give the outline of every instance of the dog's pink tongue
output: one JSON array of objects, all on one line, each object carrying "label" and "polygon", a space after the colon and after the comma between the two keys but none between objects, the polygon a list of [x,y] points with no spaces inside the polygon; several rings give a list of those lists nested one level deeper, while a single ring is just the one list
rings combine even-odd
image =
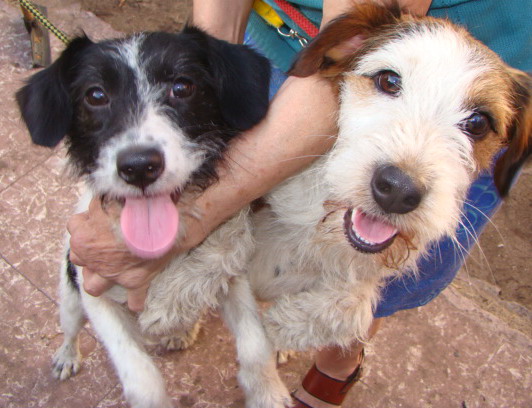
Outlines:
[{"label": "dog's pink tongue", "polygon": [[382,243],[393,237],[397,233],[397,229],[390,224],[384,221],[368,215],[358,210],[357,209],[352,218],[353,227],[358,236],[371,243],[378,244]]},{"label": "dog's pink tongue", "polygon": [[161,256],[171,248],[176,238],[179,224],[179,215],[176,207],[169,195],[163,195],[150,197],[127,198],[121,214],[121,228],[124,239],[129,249],[138,256],[145,258],[156,258]]}]

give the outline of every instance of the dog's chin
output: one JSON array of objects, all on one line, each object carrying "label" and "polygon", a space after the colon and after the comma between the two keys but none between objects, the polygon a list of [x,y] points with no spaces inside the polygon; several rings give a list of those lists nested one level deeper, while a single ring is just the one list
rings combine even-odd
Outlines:
[{"label": "dog's chin", "polygon": [[385,220],[370,215],[359,209],[350,208],[345,212],[344,219],[344,230],[345,236],[350,245],[357,250],[363,253],[372,254],[380,253],[391,246],[398,234],[397,229]]}]

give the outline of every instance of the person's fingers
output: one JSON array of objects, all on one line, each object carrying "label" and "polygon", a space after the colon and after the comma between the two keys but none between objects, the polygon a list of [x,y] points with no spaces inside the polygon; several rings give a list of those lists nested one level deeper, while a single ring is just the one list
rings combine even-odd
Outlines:
[{"label": "person's fingers", "polygon": [[88,212],[84,212],[76,214],[75,214],[69,217],[68,221],[67,222],[67,229],[70,234],[73,235],[75,230],[80,227],[83,223],[87,221],[89,217]]},{"label": "person's fingers", "polygon": [[144,308],[144,304],[147,296],[147,291],[149,287],[149,284],[135,289],[128,289],[127,294],[128,292],[128,306],[131,311],[138,312],[142,312]]},{"label": "person's fingers", "polygon": [[89,214],[92,214],[96,212],[102,211],[102,203],[101,199],[97,196],[94,196],[89,204],[89,206],[88,210]]},{"label": "person's fingers", "polygon": [[89,205],[88,211],[91,218],[97,217],[101,221],[118,218],[120,215],[122,207],[116,200],[112,200],[103,202],[99,197],[94,197],[91,201]]},{"label": "person's fingers", "polygon": [[83,262],[72,249],[70,249],[69,254],[69,259],[72,264],[82,267],[83,266],[85,266]]},{"label": "person's fingers", "polygon": [[93,296],[99,296],[102,294],[114,285],[112,281],[106,279],[95,273],[91,271],[87,268],[83,268],[82,272],[84,280],[83,285],[85,292]]}]

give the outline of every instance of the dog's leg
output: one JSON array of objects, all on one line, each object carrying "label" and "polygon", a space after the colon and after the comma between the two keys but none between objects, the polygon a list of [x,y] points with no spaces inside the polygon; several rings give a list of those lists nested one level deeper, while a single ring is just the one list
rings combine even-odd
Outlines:
[{"label": "dog's leg", "polygon": [[290,395],[281,380],[277,372],[274,352],[267,338],[259,316],[256,303],[247,280],[243,277],[237,277],[232,280],[227,295],[222,302],[222,311],[224,319],[235,336],[240,369],[238,376],[239,382],[246,395],[246,408],[281,408],[290,406],[291,402]]},{"label": "dog's leg", "polygon": [[61,328],[64,334],[64,339],[61,346],[54,355],[52,362],[52,370],[54,377],[59,379],[64,380],[76,374],[80,368],[81,360],[81,355],[79,350],[78,335],[83,326],[85,319],[79,291],[73,278],[69,278],[67,271],[69,267],[74,268],[67,260],[65,256],[62,264],[59,289],[60,293],[60,320]]},{"label": "dog's leg", "polygon": [[171,401],[166,392],[164,381],[157,367],[144,349],[140,336],[131,317],[125,309],[117,303],[104,297],[95,298],[82,291],[82,299],[89,319],[93,327],[105,346],[113,362],[123,387],[126,400],[134,408],[172,408]]},{"label": "dog's leg", "polygon": [[303,292],[293,295],[286,295],[279,298],[271,308],[265,313],[264,324],[268,335],[276,349],[283,350],[289,349],[300,351],[320,348],[330,345],[348,346],[355,340],[364,341],[373,318],[372,305],[377,299],[377,293],[376,288],[361,283],[354,292],[346,288],[323,288],[316,290]]}]

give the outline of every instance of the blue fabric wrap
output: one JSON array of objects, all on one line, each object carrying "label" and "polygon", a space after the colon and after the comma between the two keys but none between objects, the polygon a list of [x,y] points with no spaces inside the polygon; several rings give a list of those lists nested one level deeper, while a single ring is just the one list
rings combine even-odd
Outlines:
[{"label": "blue fabric wrap", "polygon": [[[374,313],[375,317],[386,317],[398,311],[423,306],[429,302],[451,283],[462,265],[469,250],[491,217],[501,204],[491,173],[485,172],[471,185],[463,211],[462,224],[458,229],[456,236],[458,244],[446,238],[433,245],[426,256],[418,262],[419,270],[417,276],[408,274],[400,278],[390,279],[382,290],[382,297]],[[467,28],[470,33],[500,55],[509,65],[527,72],[532,71],[532,0],[433,0],[428,14],[434,17],[447,18],[454,22]],[[286,78],[285,72],[289,69],[296,53],[302,48],[297,40],[286,39],[280,36],[275,29],[267,25],[257,14],[251,16],[247,32],[246,41],[269,58],[274,66],[271,84],[270,95],[274,95]],[[321,19],[322,0],[294,0],[293,3],[318,26]],[[289,25],[293,24],[273,3],[272,5]],[[296,27],[291,27],[303,35]]]},{"label": "blue fabric wrap", "polygon": [[466,27],[471,34],[494,51],[508,64],[514,67],[528,72],[532,71],[532,0],[433,0],[428,14],[434,17],[447,18],[455,23]]}]

